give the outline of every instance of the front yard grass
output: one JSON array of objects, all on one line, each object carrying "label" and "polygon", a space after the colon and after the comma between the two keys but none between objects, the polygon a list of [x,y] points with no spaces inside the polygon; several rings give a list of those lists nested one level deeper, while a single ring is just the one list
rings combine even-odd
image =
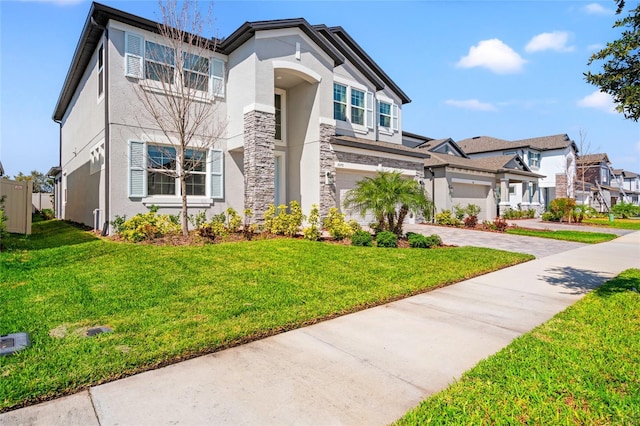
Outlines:
[{"label": "front yard grass", "polygon": [[543,325],[522,336],[498,353],[481,362],[450,387],[426,400],[398,421],[396,425],[453,424],[640,424],[640,287],[640,269],[630,269],[605,284]]},{"label": "front yard grass", "polygon": [[507,228],[506,233],[510,234],[545,238],[568,241],[578,242],[591,244],[605,242],[617,238],[617,235],[608,233],[599,233],[579,231],[559,230],[554,231],[548,230],[539,230],[519,228]]},{"label": "front yard grass", "polygon": [[607,227],[623,229],[636,230],[640,230],[640,219],[615,219],[614,222],[609,222],[609,220],[605,218],[585,218],[582,223],[588,224],[599,225]]},{"label": "front yard grass", "polygon": [[[0,357],[0,411],[76,391],[83,388],[213,351],[463,280],[487,272],[532,259],[529,255],[469,247],[430,249],[388,249],[346,246],[287,239],[278,239],[199,246],[168,246],[136,245],[103,240],[58,221],[34,223],[32,237],[11,237],[7,244],[12,250],[0,254],[0,334],[28,332],[33,346],[12,356]],[[89,338],[83,336],[87,329],[106,325],[114,331]]]}]

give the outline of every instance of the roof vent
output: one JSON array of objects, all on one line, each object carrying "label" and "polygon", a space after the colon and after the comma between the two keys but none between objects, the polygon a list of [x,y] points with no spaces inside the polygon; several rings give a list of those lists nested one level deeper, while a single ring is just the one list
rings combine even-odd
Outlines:
[{"label": "roof vent", "polygon": [[478,139],[481,137],[479,136],[476,136],[472,137],[472,139]]},{"label": "roof vent", "polygon": [[0,356],[10,355],[16,352],[26,348],[30,345],[30,341],[29,337],[27,333],[14,333],[0,336]]}]

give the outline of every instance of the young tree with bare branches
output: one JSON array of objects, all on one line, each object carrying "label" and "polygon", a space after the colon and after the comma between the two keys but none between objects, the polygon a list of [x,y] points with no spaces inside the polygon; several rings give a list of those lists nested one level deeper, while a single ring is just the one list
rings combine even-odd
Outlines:
[{"label": "young tree with bare branches", "polygon": [[132,59],[140,61],[141,82],[135,86],[135,93],[142,108],[135,112],[140,128],[145,129],[150,125],[153,135],[145,136],[155,144],[147,149],[145,169],[149,180],[148,186],[157,185],[156,193],[162,195],[176,195],[175,185],[178,180],[181,199],[181,227],[183,235],[188,235],[188,196],[205,196],[208,176],[207,170],[222,165],[222,152],[213,150],[225,130],[226,122],[216,114],[219,97],[224,95],[224,62],[213,57],[216,47],[217,39],[204,36],[211,24],[212,6],[205,16],[199,11],[197,1],[191,0],[180,1],[170,0],[159,2],[161,20],[158,25],[159,43],[148,40],[126,40],[129,45],[139,43],[139,56]]}]

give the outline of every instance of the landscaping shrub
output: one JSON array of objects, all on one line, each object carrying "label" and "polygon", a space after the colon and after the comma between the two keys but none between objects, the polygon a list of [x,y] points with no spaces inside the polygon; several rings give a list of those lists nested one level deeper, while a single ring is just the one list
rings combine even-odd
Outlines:
[{"label": "landscaping shrub", "polygon": [[453,216],[450,210],[446,209],[447,210],[442,210],[441,212],[436,214],[436,223],[439,225],[454,226],[458,226],[460,223],[457,218]]},{"label": "landscaping shrub", "polygon": [[464,218],[466,213],[466,208],[463,207],[459,204],[457,204],[453,206],[454,214],[455,218],[459,221],[461,222]]},{"label": "landscaping shrub", "polygon": [[476,217],[480,214],[481,210],[480,206],[473,204],[468,204],[465,209],[465,214],[469,217],[476,216]]},{"label": "landscaping shrub", "polygon": [[548,211],[543,213],[542,213],[541,217],[543,221],[557,221],[559,220],[554,213]]},{"label": "landscaping shrub", "polygon": [[427,240],[430,248],[431,247],[437,247],[442,246],[443,242],[440,236],[436,234],[433,234],[429,236],[428,235]]},{"label": "landscaping shrub", "polygon": [[429,236],[425,236],[420,234],[412,233],[408,233],[408,240],[411,248],[427,248],[436,247],[442,245],[442,240],[438,235],[434,234]]},{"label": "landscaping shrub", "polygon": [[242,219],[240,215],[233,208],[229,207],[226,211],[227,219],[227,227],[230,233],[234,233],[239,232],[242,223]]},{"label": "landscaping shrub", "polygon": [[194,215],[193,214],[188,216],[188,220],[191,225],[196,228],[200,228],[203,224],[207,222],[206,212],[205,211],[201,211]]},{"label": "landscaping shrub", "polygon": [[611,207],[611,211],[616,217],[625,219],[633,217],[640,215],[640,206],[636,206],[631,203],[619,202],[621,203],[616,204]]},{"label": "landscaping shrub", "polygon": [[508,226],[507,221],[503,218],[498,217],[494,219],[493,224],[494,227],[496,231],[501,232],[505,232],[505,231]]},{"label": "landscaping shrub", "polygon": [[372,235],[368,232],[363,230],[359,230],[354,232],[354,233],[351,237],[351,244],[354,246],[364,246],[371,247],[373,244],[373,240]]},{"label": "landscaping shrub", "polygon": [[352,236],[354,232],[353,226],[349,223],[345,222],[344,218],[344,214],[340,212],[337,208],[333,207],[329,209],[328,216],[324,219],[323,224],[323,228],[328,231],[332,238],[339,240]]},{"label": "landscaping shrub", "polygon": [[474,216],[469,216],[464,219],[464,226],[467,228],[475,228],[478,222],[477,216],[473,215]]},{"label": "landscaping shrub", "polygon": [[53,210],[48,208],[47,208],[40,210],[40,214],[43,220],[50,220],[55,218],[55,214]]},{"label": "landscaping shrub", "polygon": [[395,233],[388,231],[383,231],[378,233],[376,237],[376,242],[378,247],[391,248],[398,248],[398,237]]},{"label": "landscaping shrub", "polygon": [[484,229],[493,231],[497,231],[496,225],[492,222],[488,220],[486,220],[482,222],[481,227]]},{"label": "landscaping shrub", "polygon": [[304,239],[312,241],[318,241],[321,237],[319,211],[317,204],[313,204],[308,219],[310,227],[304,228],[303,233]]},{"label": "landscaping shrub", "polygon": [[305,217],[302,213],[300,205],[297,201],[291,201],[289,208],[290,213],[287,213],[287,205],[281,205],[277,207],[277,215],[275,215],[276,209],[272,203],[264,213],[265,225],[265,230],[270,233],[277,235],[283,235],[291,237],[295,236],[299,232]]},{"label": "landscaping shrub", "polygon": [[126,217],[116,216],[116,220],[112,224],[118,235],[125,240],[131,242],[139,242],[158,238],[169,235],[175,235],[180,233],[181,229],[178,216],[174,215],[157,215],[158,206],[151,206],[149,213],[140,213],[127,220]]},{"label": "landscaping shrub", "polygon": [[505,211],[502,216],[506,219],[518,219],[535,218],[536,210],[534,209],[521,210],[520,208],[516,210],[510,208]]},{"label": "landscaping shrub", "polygon": [[571,221],[573,212],[576,207],[576,203],[574,199],[568,198],[557,198],[552,200],[549,206],[549,211],[561,222],[564,220]]}]

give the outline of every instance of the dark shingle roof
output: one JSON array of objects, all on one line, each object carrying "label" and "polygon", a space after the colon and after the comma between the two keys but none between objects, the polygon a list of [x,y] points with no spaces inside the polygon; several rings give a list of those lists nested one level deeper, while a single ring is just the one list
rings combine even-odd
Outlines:
[{"label": "dark shingle roof", "polygon": [[579,165],[583,165],[598,164],[603,162],[610,163],[610,162],[606,153],[597,153],[584,155],[578,157],[577,162]]},{"label": "dark shingle roof", "polygon": [[524,171],[513,167],[509,164],[519,160],[518,155],[512,155],[506,156],[502,155],[489,157],[470,159],[451,155],[436,153],[430,153],[432,157],[424,161],[425,167],[439,167],[450,166],[462,168],[470,170],[483,171],[493,173],[507,172],[535,177],[543,177],[543,176],[532,172],[523,162],[519,163],[523,166]]},{"label": "dark shingle roof", "polygon": [[577,152],[577,147],[573,141],[565,134],[559,134],[548,136],[531,138],[511,141],[485,136],[481,136],[470,138],[457,142],[460,147],[468,154],[506,150],[529,147],[543,151],[557,149],[563,149],[573,144]]},{"label": "dark shingle roof", "polygon": [[386,142],[376,141],[348,136],[334,136],[332,139],[332,143],[336,145],[348,146],[357,148],[361,148],[369,150],[404,155],[417,158],[428,158],[430,154],[416,149],[410,148],[400,144]]}]

